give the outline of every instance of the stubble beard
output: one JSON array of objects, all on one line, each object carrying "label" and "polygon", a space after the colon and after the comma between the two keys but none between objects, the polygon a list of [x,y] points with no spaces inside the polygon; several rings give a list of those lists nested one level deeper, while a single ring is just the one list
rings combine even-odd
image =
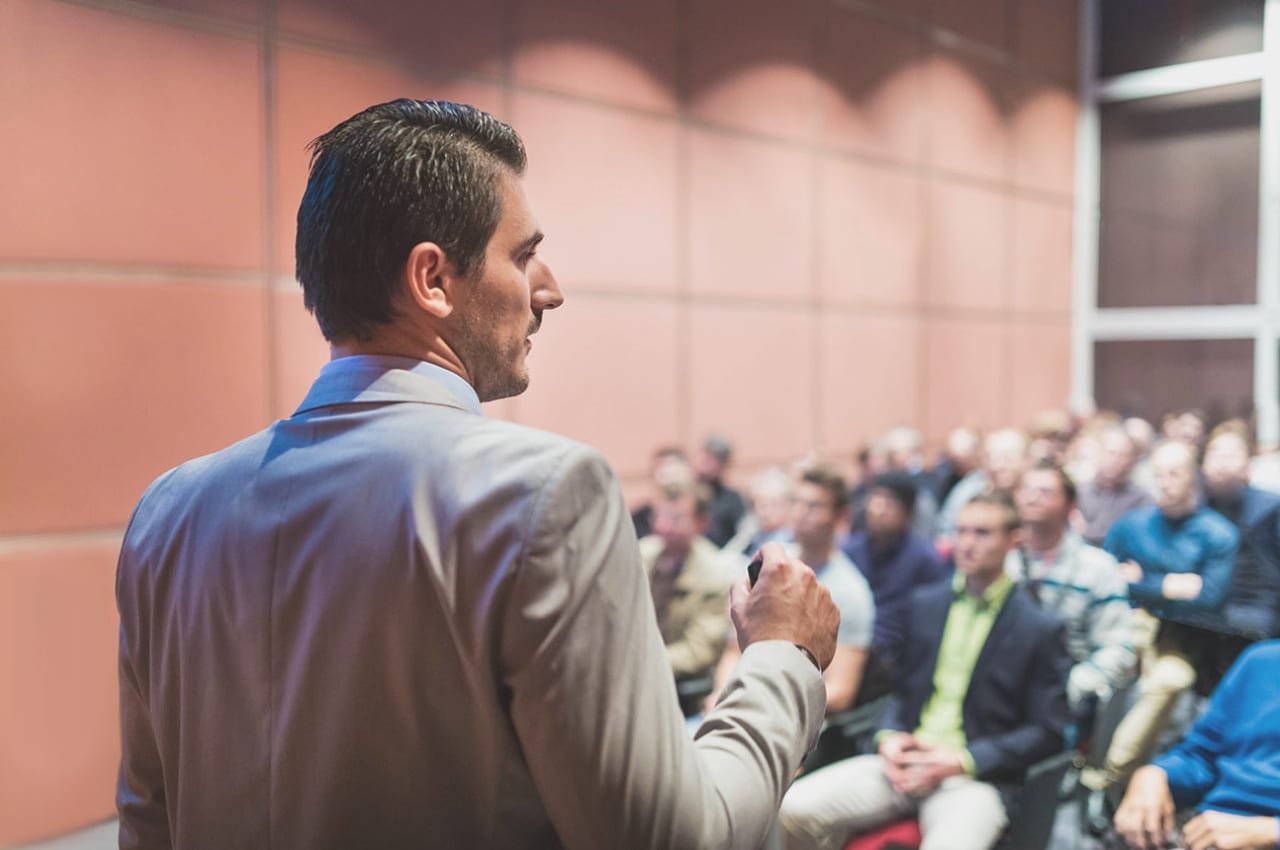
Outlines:
[{"label": "stubble beard", "polygon": [[472,312],[462,324],[462,332],[456,346],[458,353],[467,367],[475,390],[482,403],[521,395],[531,383],[525,357],[526,339],[539,328],[540,316],[531,320],[525,334],[512,344],[500,346],[493,340],[484,316]]}]

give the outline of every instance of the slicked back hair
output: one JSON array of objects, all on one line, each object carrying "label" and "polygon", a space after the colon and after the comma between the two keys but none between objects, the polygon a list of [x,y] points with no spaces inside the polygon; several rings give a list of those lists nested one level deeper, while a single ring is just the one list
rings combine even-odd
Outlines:
[{"label": "slicked back hair", "polygon": [[487,246],[501,217],[500,179],[504,171],[520,176],[527,160],[522,141],[511,127],[475,107],[448,102],[401,99],[367,108],[311,142],[310,176],[298,213],[296,247],[297,274],[307,308],[314,313],[326,340],[369,340],[376,327],[395,318],[397,294],[411,248],[424,241],[438,244],[458,274],[468,278],[481,272]]}]

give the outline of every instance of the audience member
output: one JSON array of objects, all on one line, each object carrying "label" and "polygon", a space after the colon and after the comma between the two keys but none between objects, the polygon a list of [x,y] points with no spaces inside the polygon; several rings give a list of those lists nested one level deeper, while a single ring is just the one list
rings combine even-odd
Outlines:
[{"label": "audience member", "polygon": [[939,514],[938,525],[939,549],[946,550],[954,534],[955,522],[960,508],[976,495],[996,489],[1010,495],[1018,483],[1025,465],[1028,445],[1026,435],[1015,429],[1003,429],[991,433],[985,438],[983,446],[983,466],[970,473],[957,483],[948,496]]},{"label": "audience member", "polygon": [[1207,444],[1202,469],[1208,506],[1234,524],[1241,538],[1231,588],[1223,612],[1226,630],[1254,640],[1275,636],[1280,605],[1280,496],[1250,486],[1250,460],[1248,428],[1241,420],[1232,420],[1214,429]]},{"label": "audience member", "polygon": [[[915,486],[916,499],[911,518],[913,532],[927,540],[932,540],[936,529],[938,504],[932,488],[932,478],[924,467],[923,438],[917,429],[905,426],[897,426],[885,434],[884,443],[888,453],[887,471],[896,471],[906,474]],[[861,526],[852,530],[862,530]]]},{"label": "audience member", "polygon": [[1167,414],[1162,420],[1162,433],[1165,439],[1185,443],[1197,451],[1197,458],[1205,440],[1207,420],[1204,413],[1197,409],[1188,409]]},{"label": "audience member", "polygon": [[1136,486],[1154,495],[1158,490],[1152,469],[1150,456],[1155,444],[1155,430],[1151,423],[1141,417],[1133,416],[1124,419],[1121,424],[1135,446],[1137,457],[1131,476]]},{"label": "audience member", "polygon": [[723,547],[726,552],[743,555],[750,558],[767,542],[776,541],[784,543],[790,542],[791,536],[789,527],[793,484],[792,476],[782,467],[770,467],[756,474],[751,480],[749,489],[750,509],[739,524],[737,533]]},{"label": "audience member", "polygon": [[1057,410],[1046,410],[1037,415],[1030,429],[1030,437],[1027,450],[1027,464],[1033,464],[1043,460],[1049,460],[1061,465],[1065,462],[1067,447],[1073,435],[1073,424],[1070,417],[1065,412]]},{"label": "audience member", "polygon": [[724,474],[731,460],[732,444],[722,436],[708,435],[697,458],[695,470],[700,481],[710,489],[709,523],[705,536],[718,547],[723,547],[735,534],[739,523],[747,511],[741,494],[725,485]]},{"label": "audience member", "polygon": [[941,506],[955,485],[967,475],[977,469],[980,464],[982,437],[975,429],[967,427],[954,428],[948,435],[942,455],[931,471],[935,501]]},{"label": "audience member", "polygon": [[1105,429],[1098,437],[1099,455],[1095,476],[1079,488],[1078,507],[1085,524],[1083,536],[1087,543],[1097,546],[1102,545],[1108,530],[1121,516],[1135,509],[1152,505],[1154,501],[1150,493],[1134,483],[1132,476],[1134,466],[1139,459],[1137,447],[1125,429],[1118,424]]},{"label": "audience member", "polygon": [[912,531],[911,522],[912,512],[917,504],[915,483],[906,473],[890,472],[875,477],[867,495],[865,528],[850,535],[841,547],[843,552],[865,576],[874,597],[875,609],[873,648],[883,672],[890,675],[895,667],[896,650],[904,638],[911,594],[919,587],[945,578],[945,570],[936,552],[930,544]]},{"label": "audience member", "polygon": [[[844,478],[825,467],[818,466],[805,470],[795,486],[792,507],[792,534],[794,542],[789,549],[812,568],[820,583],[826,586],[841,615],[835,656],[824,674],[827,691],[827,713],[832,714],[853,707],[858,694],[872,637],[875,612],[872,594],[863,576],[836,546],[837,529],[847,510],[847,493]],[[714,705],[720,688],[737,666],[738,648],[730,641],[716,668],[716,689],[707,701],[707,707]]]},{"label": "audience member", "polygon": [[1138,509],[1118,519],[1107,535],[1105,548],[1121,561],[1121,570],[1129,582],[1129,596],[1148,613],[1135,612],[1135,644],[1142,657],[1138,699],[1115,731],[1103,767],[1083,770],[1081,781],[1094,790],[1105,790],[1127,779],[1132,770],[1150,759],[1161,733],[1166,729],[1179,697],[1196,683],[1198,661],[1197,651],[1214,637],[1205,631],[1221,622],[1220,611],[1230,589],[1239,536],[1233,526],[1215,511],[1197,505],[1195,449],[1188,443],[1168,440],[1153,452],[1153,466],[1159,487],[1156,506]]},{"label": "audience member", "polygon": [[960,509],[956,533],[956,575],[954,583],[941,582],[918,590],[912,598],[912,617],[891,702],[877,738],[879,753],[841,761],[799,779],[786,794],[779,817],[789,848],[840,848],[851,835],[911,816],[918,816],[923,836],[922,850],[979,850],[993,846],[1008,822],[1008,813],[1028,766],[1060,749],[1069,716],[1065,688],[1070,659],[1064,644],[1062,624],[1036,606],[1026,594],[1015,592],[1003,564],[1019,542],[1017,510],[1003,493],[977,495]]},{"label": "audience member", "polygon": [[728,634],[729,589],[733,579],[718,549],[703,536],[708,523],[709,498],[703,487],[690,483],[668,485],[654,505],[653,521],[655,533],[639,541],[641,563],[648,577],[658,625],[676,679],[706,675],[712,671],[723,650]]},{"label": "audience member", "polygon": [[637,538],[643,538],[652,534],[653,502],[658,499],[665,488],[682,483],[692,482],[695,477],[687,455],[682,448],[675,446],[662,446],[655,450],[651,456],[650,467],[650,479],[651,489],[649,500],[633,511],[631,515]]},{"label": "audience member", "polygon": [[1126,585],[1114,556],[1087,543],[1069,527],[1068,519],[1076,500],[1076,487],[1060,465],[1045,459],[1025,472],[1015,496],[1022,523],[1022,546],[1011,554],[1007,566],[1011,575],[1022,581],[1042,608],[1065,623],[1067,648],[1074,661],[1067,683],[1067,696],[1079,720],[1086,717],[1099,699],[1105,699],[1129,682],[1135,667],[1131,614]]},{"label": "audience member", "polygon": [[[1272,850],[1280,843],[1280,640],[1253,645],[1242,654],[1213,693],[1208,710],[1176,748],[1135,773],[1115,817],[1115,830],[1132,849],[1151,850],[1173,846],[1199,850]],[[1195,815],[1182,826],[1180,836],[1175,834],[1177,810],[1195,806]]]}]

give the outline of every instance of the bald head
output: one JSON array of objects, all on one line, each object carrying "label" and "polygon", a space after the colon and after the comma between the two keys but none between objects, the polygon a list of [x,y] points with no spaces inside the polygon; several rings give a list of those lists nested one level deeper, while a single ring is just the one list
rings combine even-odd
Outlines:
[{"label": "bald head", "polygon": [[1171,517],[1181,517],[1193,512],[1196,505],[1196,481],[1197,459],[1194,447],[1182,441],[1170,440],[1162,443],[1153,451],[1151,462],[1157,485],[1157,502],[1162,512]]},{"label": "bald head", "polygon": [[987,436],[984,446],[984,468],[994,489],[1010,492],[1015,488],[1024,470],[1028,444],[1026,436],[1020,431],[1013,429],[1002,429],[991,433]]}]

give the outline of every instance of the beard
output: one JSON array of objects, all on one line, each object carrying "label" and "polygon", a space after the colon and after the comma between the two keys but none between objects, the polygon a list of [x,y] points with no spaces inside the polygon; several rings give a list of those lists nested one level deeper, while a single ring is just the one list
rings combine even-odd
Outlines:
[{"label": "beard", "polygon": [[525,333],[512,340],[499,339],[499,330],[488,319],[490,312],[483,309],[482,305],[475,305],[481,308],[467,311],[459,315],[459,332],[453,346],[466,368],[480,401],[487,402],[519,395],[529,387],[530,379],[525,360],[526,340],[541,327],[541,315],[535,315],[530,321]]}]

